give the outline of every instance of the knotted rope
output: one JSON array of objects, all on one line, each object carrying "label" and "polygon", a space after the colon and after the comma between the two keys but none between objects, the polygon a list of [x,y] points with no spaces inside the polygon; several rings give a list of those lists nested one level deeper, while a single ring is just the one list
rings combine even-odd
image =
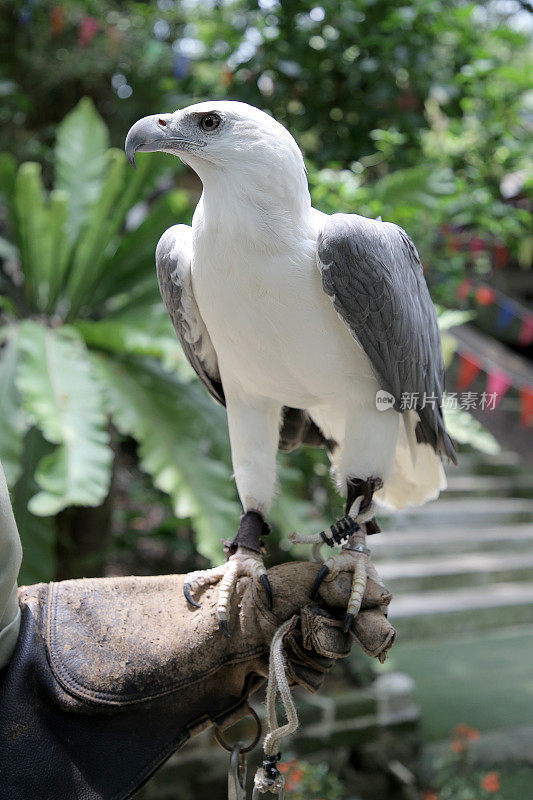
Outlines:
[{"label": "knotted rope", "polygon": [[[282,797],[284,789],[284,779],[277,769],[276,764],[280,758],[280,743],[281,739],[294,732],[299,724],[296,708],[293,701],[287,678],[285,658],[283,650],[283,638],[291,626],[291,620],[287,620],[276,631],[271,642],[268,680],[266,698],[268,725],[269,731],[264,740],[263,747],[265,755],[263,765],[258,768],[254,780],[254,787],[253,798],[257,798],[259,793],[274,792]],[[276,700],[278,692],[283,706],[287,721],[284,725],[279,726],[276,710]]]}]

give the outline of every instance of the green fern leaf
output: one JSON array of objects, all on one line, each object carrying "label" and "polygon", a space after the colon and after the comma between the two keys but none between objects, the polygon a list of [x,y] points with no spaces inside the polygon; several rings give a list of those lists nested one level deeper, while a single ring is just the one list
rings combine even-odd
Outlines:
[{"label": "green fern leaf", "polygon": [[14,326],[9,329],[6,342],[0,354],[0,407],[2,411],[2,423],[0,427],[0,459],[3,465],[8,485],[12,489],[22,470],[21,460],[24,435],[28,427],[28,418],[21,406],[21,400],[15,381],[19,359],[19,329]]},{"label": "green fern leaf", "polygon": [[55,153],[55,187],[66,191],[69,199],[68,220],[67,227],[69,238],[73,241],[77,236],[85,222],[88,209],[99,197],[104,179],[107,165],[107,152],[109,144],[109,136],[106,126],[96,110],[90,98],[83,98],[58,126]]},{"label": "green fern leaf", "polygon": [[20,327],[20,343],[21,359],[17,383],[25,408],[47,441],[58,446],[40,461],[36,474],[36,479],[41,491],[31,499],[29,506],[32,513],[42,516],[53,515],[70,505],[97,506],[104,500],[109,487],[112,457],[101,398],[101,391],[90,363],[85,345],[75,330],[70,328],[51,329],[33,321],[25,321]]},{"label": "green fern leaf", "polygon": [[203,389],[196,382],[182,383],[175,377],[158,370],[151,361],[136,362],[116,361],[102,355],[94,358],[114,423],[122,434],[132,436],[138,441],[142,468],[153,477],[155,486],[170,496],[178,517],[190,517],[196,532],[198,549],[205,556],[218,564],[222,559],[221,539],[233,538],[239,518],[240,509],[236,499],[231,473],[226,422],[223,410],[214,404]]}]

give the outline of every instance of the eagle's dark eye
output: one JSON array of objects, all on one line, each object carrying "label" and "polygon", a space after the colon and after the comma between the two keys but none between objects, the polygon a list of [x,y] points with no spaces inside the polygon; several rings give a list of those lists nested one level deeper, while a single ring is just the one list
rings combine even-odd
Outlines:
[{"label": "eagle's dark eye", "polygon": [[217,114],[211,113],[203,116],[200,121],[200,125],[203,130],[210,132],[214,130],[219,126],[220,122],[220,118]]}]

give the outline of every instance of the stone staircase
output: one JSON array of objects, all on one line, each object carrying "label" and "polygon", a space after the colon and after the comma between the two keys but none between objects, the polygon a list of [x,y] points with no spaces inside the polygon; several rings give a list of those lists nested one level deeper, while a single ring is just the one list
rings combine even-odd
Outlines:
[{"label": "stone staircase", "polygon": [[[410,673],[413,647],[432,652],[436,645],[460,639],[459,652],[465,654],[463,632],[510,627],[533,632],[533,478],[511,453],[496,456],[462,455],[460,468],[450,471],[448,490],[438,502],[412,512],[400,513],[389,519],[381,519],[385,533],[370,540],[373,560],[394,595],[390,616],[399,633],[399,641],[385,665],[376,667],[379,676],[374,682],[359,688],[352,687],[342,664],[337,666],[320,695],[312,696],[298,690],[296,698],[301,725],[299,732],[286,743],[286,753],[329,764],[334,773],[341,777],[350,795],[372,800],[419,796],[409,783],[414,776],[404,765],[416,765],[419,751],[419,709],[414,697],[414,680],[397,669]],[[212,731],[207,731],[170,758],[165,767],[135,796],[136,800],[187,800],[191,797],[208,797],[217,800],[227,797],[225,786],[228,757],[214,742]],[[442,680],[443,703],[450,708],[449,673]],[[355,648],[350,661],[360,670],[362,655]],[[252,774],[262,751],[258,747],[249,761]],[[262,692],[253,703],[261,716],[264,712]],[[462,719],[461,712],[451,708],[451,726]],[[248,740],[252,732],[244,721],[243,739]],[[438,674],[432,666],[432,680]],[[403,661],[395,656],[403,652]]]},{"label": "stone staircase", "polygon": [[383,524],[385,533],[371,541],[372,557],[384,581],[394,594],[390,617],[402,639],[457,633],[481,629],[533,623],[533,471],[521,465],[519,460],[512,452],[495,455],[463,454],[459,468],[450,468],[448,489],[439,500],[416,510],[396,514]]}]

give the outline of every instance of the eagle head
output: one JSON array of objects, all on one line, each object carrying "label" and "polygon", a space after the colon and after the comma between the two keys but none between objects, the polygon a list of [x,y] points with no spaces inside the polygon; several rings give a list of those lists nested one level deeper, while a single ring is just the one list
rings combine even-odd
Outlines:
[{"label": "eagle head", "polygon": [[222,169],[242,172],[268,168],[272,177],[272,169],[278,167],[285,172],[293,170],[306,174],[302,155],[293,137],[285,127],[263,111],[247,104],[233,101],[199,103],[167,114],[156,114],[142,118],[132,126],[126,137],[125,150],[130,163],[134,166],[135,152],[140,151],[148,152],[161,151],[176,155],[195,169],[201,177],[209,165]]}]

